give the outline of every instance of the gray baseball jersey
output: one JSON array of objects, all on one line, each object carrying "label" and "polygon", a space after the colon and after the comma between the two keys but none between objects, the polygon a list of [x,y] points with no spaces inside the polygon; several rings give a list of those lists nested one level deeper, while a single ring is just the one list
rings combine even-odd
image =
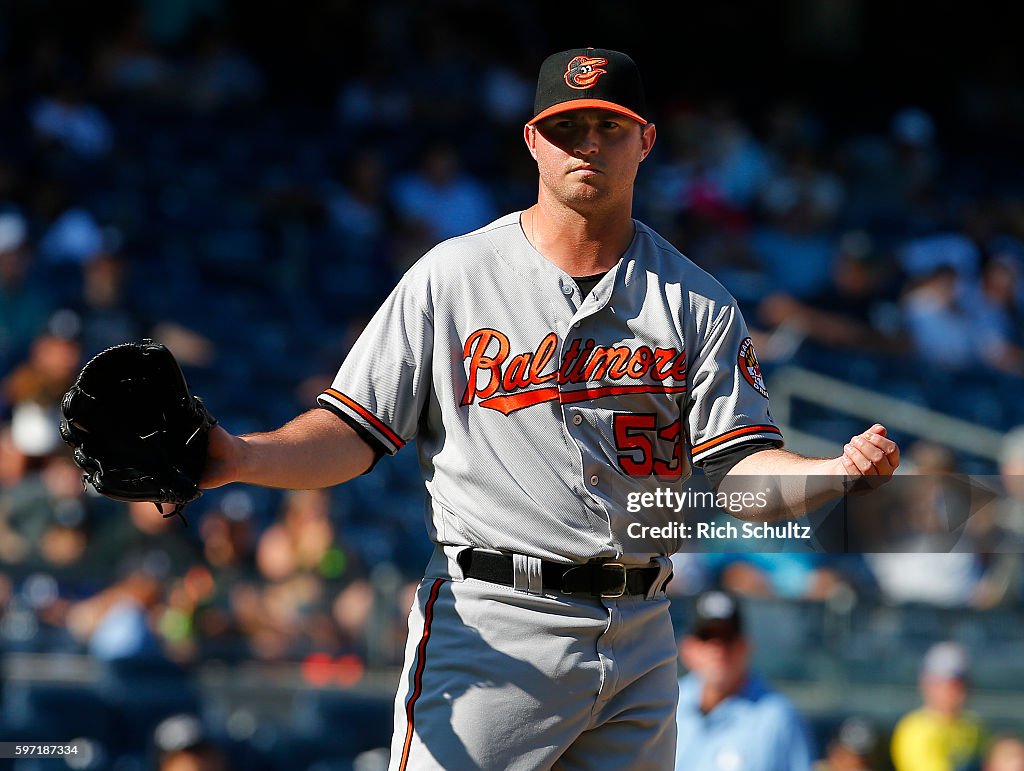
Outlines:
[{"label": "gray baseball jersey", "polygon": [[[319,403],[357,423],[392,454],[415,438],[431,504],[430,537],[439,544],[470,545],[565,562],[622,556],[627,525],[664,525],[665,513],[653,508],[627,514],[627,496],[681,485],[690,474],[690,464],[735,445],[755,439],[782,439],[768,411],[768,396],[743,318],[733,298],[719,283],[644,224],[636,222],[634,241],[585,299],[573,279],[537,252],[524,236],[518,212],[434,248],[408,271],[361,335]],[[676,552],[681,542],[665,540],[662,553]]]}]

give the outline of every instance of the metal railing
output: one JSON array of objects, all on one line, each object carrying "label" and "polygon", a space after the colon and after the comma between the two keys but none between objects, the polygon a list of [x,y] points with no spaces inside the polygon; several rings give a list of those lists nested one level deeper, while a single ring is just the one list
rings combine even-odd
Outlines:
[{"label": "metal railing", "polygon": [[841,446],[791,428],[794,412],[794,400],[801,399],[843,414],[884,423],[887,427],[990,460],[998,460],[1003,438],[998,431],[873,390],[857,386],[798,367],[785,367],[775,371],[771,378],[772,411],[787,435],[787,444],[802,452],[819,455],[829,455],[841,451]]}]

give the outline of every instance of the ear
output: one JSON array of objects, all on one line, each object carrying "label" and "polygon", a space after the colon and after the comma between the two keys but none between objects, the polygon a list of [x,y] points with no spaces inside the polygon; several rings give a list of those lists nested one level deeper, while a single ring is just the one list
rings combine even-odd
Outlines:
[{"label": "ear", "polygon": [[537,160],[536,147],[536,126],[533,124],[524,124],[524,140],[530,153],[534,160]]},{"label": "ear", "polygon": [[656,129],[655,124],[649,123],[642,128],[642,148],[641,161],[646,158],[654,146],[656,138]]}]

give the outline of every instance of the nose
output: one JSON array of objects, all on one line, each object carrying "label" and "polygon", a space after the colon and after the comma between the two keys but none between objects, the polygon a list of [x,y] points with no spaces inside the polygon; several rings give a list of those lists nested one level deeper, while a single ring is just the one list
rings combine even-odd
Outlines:
[{"label": "nose", "polygon": [[593,126],[587,126],[582,128],[575,144],[575,153],[581,157],[591,156],[597,154],[600,150],[598,130]]}]

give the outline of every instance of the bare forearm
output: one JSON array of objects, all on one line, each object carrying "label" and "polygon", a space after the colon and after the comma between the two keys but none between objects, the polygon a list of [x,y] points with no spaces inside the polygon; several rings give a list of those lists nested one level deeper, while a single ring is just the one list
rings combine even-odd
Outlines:
[{"label": "bare forearm", "polygon": [[350,426],[326,410],[315,409],[301,415],[275,431],[235,437],[222,431],[211,438],[209,467],[204,479],[203,487],[214,487],[230,482],[241,482],[269,487],[292,489],[306,489],[327,487],[342,483],[363,473],[373,463],[374,453]]},{"label": "bare forearm", "polygon": [[745,508],[739,516],[745,519],[763,521],[798,517],[842,495],[845,477],[842,466],[837,464],[835,459],[807,458],[782,449],[768,449],[743,458],[733,467],[722,481],[719,490],[726,493],[765,492],[766,507]]},{"label": "bare forearm", "polygon": [[747,456],[734,465],[718,488],[728,493],[765,492],[766,506],[748,509],[741,514],[745,519],[768,520],[799,517],[841,496],[849,483],[863,477],[890,478],[900,463],[899,447],[887,437],[884,426],[877,424],[853,438],[844,446],[843,454],[835,458],[808,458],[780,449],[769,449]]}]

